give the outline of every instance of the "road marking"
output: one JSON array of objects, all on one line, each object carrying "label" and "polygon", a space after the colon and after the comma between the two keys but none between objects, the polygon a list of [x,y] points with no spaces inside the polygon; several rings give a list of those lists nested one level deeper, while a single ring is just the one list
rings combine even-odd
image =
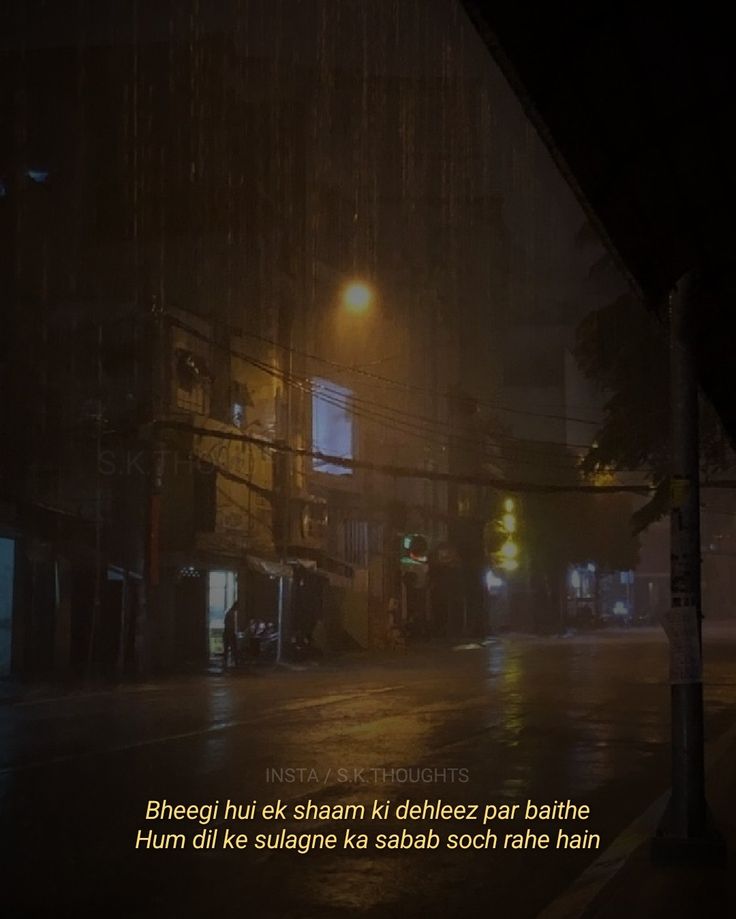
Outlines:
[{"label": "road marking", "polygon": [[394,692],[405,687],[402,685],[384,687],[373,689],[365,689],[356,694],[355,692],[350,693],[334,694],[316,699],[308,699],[285,704],[277,711],[294,711],[303,710],[318,706],[346,701],[367,695],[375,695]]},{"label": "road marking", "polygon": [[102,696],[151,692],[159,692],[165,686],[162,684],[138,684],[130,686],[114,686],[103,689],[87,690],[83,689],[60,692],[53,695],[16,699],[11,697],[0,699],[0,706],[6,706],[11,709],[86,699],[98,698]]}]

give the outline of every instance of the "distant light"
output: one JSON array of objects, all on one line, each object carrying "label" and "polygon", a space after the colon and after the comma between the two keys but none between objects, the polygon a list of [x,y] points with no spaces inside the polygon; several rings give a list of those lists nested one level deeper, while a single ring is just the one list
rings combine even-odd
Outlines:
[{"label": "distant light", "polygon": [[370,305],[373,298],[373,293],[370,287],[362,282],[352,282],[344,289],[342,299],[346,308],[355,313],[363,313]]},{"label": "distant light", "polygon": [[514,559],[518,556],[519,548],[517,544],[511,540],[507,540],[501,548],[500,553],[504,559]]},{"label": "distant light", "polygon": [[506,498],[504,502],[504,510],[509,513],[513,511],[515,506],[514,502],[512,498]]},{"label": "distant light", "polygon": [[496,587],[503,587],[504,581],[495,574],[493,570],[489,568],[485,573],[484,579],[486,587],[489,591]]},{"label": "distant light", "polygon": [[519,566],[519,562],[515,559],[510,559],[506,558],[501,562],[501,566],[504,570],[509,571],[515,571]]},{"label": "distant light", "polygon": [[49,172],[45,170],[27,169],[26,175],[34,182],[38,184],[45,184],[49,176]]},{"label": "distant light", "polygon": [[180,578],[200,578],[201,573],[198,569],[192,566],[185,566],[180,568],[178,573]]},{"label": "distant light", "polygon": [[512,513],[508,513],[503,516],[502,521],[505,532],[512,534],[516,532],[516,517]]},{"label": "distant light", "polygon": [[577,569],[573,569],[570,575],[570,582],[571,586],[575,589],[579,589],[581,585],[581,580],[580,573]]},{"label": "distant light", "polygon": [[594,563],[589,563],[587,566],[587,570],[592,573],[596,572],[596,567]]}]

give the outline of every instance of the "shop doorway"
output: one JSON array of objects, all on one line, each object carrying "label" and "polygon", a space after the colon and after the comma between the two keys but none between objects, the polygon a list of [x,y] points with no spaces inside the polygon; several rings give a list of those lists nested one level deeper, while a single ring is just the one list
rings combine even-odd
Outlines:
[{"label": "shop doorway", "polygon": [[209,661],[209,647],[207,627],[207,607],[209,592],[209,584],[207,573],[191,567],[187,567],[180,570],[175,587],[176,630],[174,644],[176,661],[185,666],[203,666]]},{"label": "shop doorway", "polygon": [[[225,613],[235,601],[237,597],[237,572],[230,570],[213,570],[209,572],[208,591],[208,646],[210,658],[222,658],[224,647],[224,621]],[[236,622],[236,632],[239,627]]]}]

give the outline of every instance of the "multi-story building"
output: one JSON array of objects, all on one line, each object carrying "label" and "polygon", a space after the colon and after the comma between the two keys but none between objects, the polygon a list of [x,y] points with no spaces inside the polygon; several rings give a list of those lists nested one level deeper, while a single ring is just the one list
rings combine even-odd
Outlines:
[{"label": "multi-story building", "polygon": [[[287,67],[264,46],[253,56],[238,24],[142,17],[111,31],[101,3],[83,41],[24,22],[23,53],[4,58],[10,128],[0,158],[0,215],[12,244],[1,253],[12,322],[3,355],[3,420],[14,437],[3,444],[3,503],[0,507],[0,667],[21,673],[122,671],[202,663],[217,648],[223,613],[237,593],[244,609],[270,620],[282,605],[286,633],[321,623],[326,646],[380,642],[390,601],[427,608],[417,593],[425,550],[415,552],[413,578],[401,578],[405,542],[432,550],[452,535],[447,485],[422,474],[451,471],[452,386],[476,388],[468,368],[485,366],[493,377],[495,338],[484,333],[486,307],[504,310],[502,207],[474,167],[483,151],[466,129],[458,146],[459,101],[480,99],[453,71],[436,78],[351,67],[326,57]],[[354,279],[369,284],[373,302],[361,316],[345,309],[342,291]]]}]

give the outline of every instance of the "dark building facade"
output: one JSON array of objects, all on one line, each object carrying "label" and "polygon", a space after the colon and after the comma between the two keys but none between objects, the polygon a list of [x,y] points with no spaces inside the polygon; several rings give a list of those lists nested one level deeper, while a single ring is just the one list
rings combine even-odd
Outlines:
[{"label": "dark building facade", "polygon": [[[477,333],[489,301],[500,316],[505,308],[507,261],[502,201],[475,169],[481,152],[476,129],[456,143],[466,103],[481,108],[485,96],[453,70],[440,78],[347,68],[338,58],[337,33],[325,39],[320,58],[286,67],[263,39],[253,52],[246,22],[175,14],[169,20],[148,9],[130,18],[114,4],[99,4],[82,34],[68,23],[17,15],[17,50],[3,58],[0,218],[8,245],[1,254],[8,326],[2,345],[2,464],[0,629],[9,635],[1,665],[20,674],[143,671],[206,663],[220,642],[224,609],[239,595],[249,615],[272,620],[286,595],[285,631],[320,628],[326,648],[383,643],[389,605],[407,606],[402,564],[407,536],[425,540],[429,553],[460,536],[446,482],[423,480],[421,472],[468,471],[448,445],[469,435],[456,430],[450,391],[500,379],[496,337]],[[365,315],[351,315],[343,303],[344,287],[355,280],[368,284],[373,302]],[[361,467],[364,462],[415,471],[403,477]],[[481,500],[474,505],[476,537],[487,509]],[[419,606],[425,619],[430,605],[426,586]],[[473,366],[486,368],[482,380],[468,376]],[[337,465],[313,455],[337,452]]]}]

